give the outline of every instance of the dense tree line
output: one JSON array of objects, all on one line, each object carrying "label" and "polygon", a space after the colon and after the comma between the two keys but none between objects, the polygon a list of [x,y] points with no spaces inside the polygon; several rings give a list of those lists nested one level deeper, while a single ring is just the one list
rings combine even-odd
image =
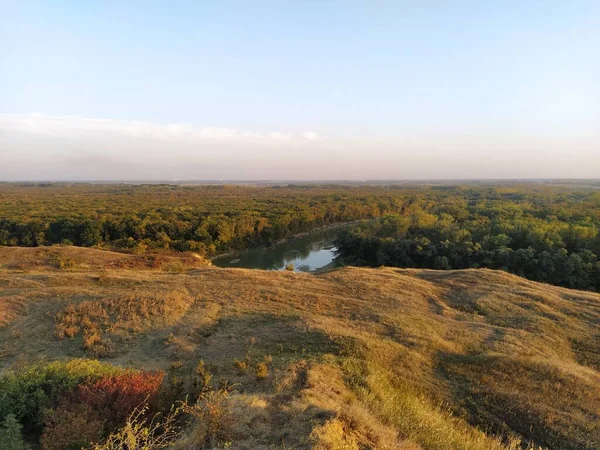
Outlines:
[{"label": "dense tree line", "polygon": [[209,256],[223,252],[267,245],[284,238],[330,224],[369,219],[341,235],[338,242],[339,255],[347,264],[453,269],[475,267],[503,269],[532,279],[569,287],[600,290],[600,235],[600,193],[599,189],[542,185],[466,186],[217,186],[51,184],[47,185],[0,184],[0,245],[27,246],[68,244],[130,250],[136,252],[160,249],[201,252]]},{"label": "dense tree line", "polygon": [[405,204],[397,213],[383,217],[376,221],[366,222],[342,232],[337,239],[338,255],[346,264],[356,265],[443,269],[485,268],[500,269],[534,280],[572,288],[600,291],[600,237],[598,231],[600,227],[600,192],[557,189],[498,188],[494,189],[467,189],[452,195]]},{"label": "dense tree line", "polygon": [[0,184],[0,245],[19,246],[33,246],[59,244],[70,244],[80,246],[99,246],[143,252],[147,249],[169,249],[177,251],[195,251],[209,255],[227,251],[269,245],[275,241],[329,224],[374,218],[396,211],[401,205],[402,197],[383,188],[319,187],[288,186],[284,187],[203,186],[144,185],[140,186],[114,185],[20,185]]}]

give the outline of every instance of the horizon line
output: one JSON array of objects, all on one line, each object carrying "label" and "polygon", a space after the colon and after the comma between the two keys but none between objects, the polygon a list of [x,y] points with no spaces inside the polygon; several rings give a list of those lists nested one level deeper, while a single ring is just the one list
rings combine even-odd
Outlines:
[{"label": "horizon line", "polygon": [[337,183],[350,182],[354,183],[411,182],[444,182],[449,181],[456,182],[463,181],[480,182],[503,181],[596,181],[600,182],[600,177],[596,178],[586,177],[490,177],[488,178],[370,178],[366,179],[362,178],[309,179],[296,179],[292,178],[286,179],[263,179],[259,178],[253,179],[238,179],[234,178],[230,179],[189,179],[191,178],[177,179],[142,178],[120,179],[30,179],[8,180],[0,180],[0,183],[6,184],[45,183],[74,183],[97,184],[149,183],[162,184],[201,183]]}]

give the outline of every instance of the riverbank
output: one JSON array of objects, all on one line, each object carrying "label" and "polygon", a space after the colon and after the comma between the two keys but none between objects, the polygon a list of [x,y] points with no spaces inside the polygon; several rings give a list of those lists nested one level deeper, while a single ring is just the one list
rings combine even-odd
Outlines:
[{"label": "riverbank", "polygon": [[272,251],[277,247],[286,244],[292,243],[307,236],[318,233],[322,233],[328,231],[353,225],[363,221],[364,220],[356,220],[358,221],[343,222],[332,224],[330,224],[313,229],[313,230],[300,233],[274,241],[268,246],[262,246],[240,250],[230,251],[218,254],[209,259],[212,262],[218,259],[240,256],[248,252],[261,251]]},{"label": "riverbank", "polygon": [[321,227],[311,232],[303,233],[281,240],[268,247],[262,247],[240,252],[234,252],[212,259],[213,264],[219,267],[230,268],[241,268],[265,270],[284,270],[292,265],[294,271],[303,272],[312,272],[330,264],[336,256],[334,242],[342,229],[351,224],[344,223]]},{"label": "riverbank", "polygon": [[326,273],[336,269],[339,268],[335,259],[328,264],[327,265],[317,269],[311,271],[311,273],[317,275]]}]

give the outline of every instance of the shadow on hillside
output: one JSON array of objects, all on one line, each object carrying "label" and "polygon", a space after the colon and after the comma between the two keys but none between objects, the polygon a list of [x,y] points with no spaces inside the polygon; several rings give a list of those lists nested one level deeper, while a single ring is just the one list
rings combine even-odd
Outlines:
[{"label": "shadow on hillside", "polygon": [[[592,410],[585,420],[580,416],[581,409],[574,411],[573,404],[593,410],[594,399],[582,402],[574,397],[582,395],[586,387],[578,384],[576,380],[550,365],[498,354],[454,354],[442,352],[438,354],[436,370],[438,376],[447,382],[451,398],[449,402],[457,414],[463,416],[472,424],[489,433],[506,436],[515,433],[521,436],[524,442],[530,441],[545,448],[560,448],[566,450],[576,450],[584,448],[600,448],[600,435],[592,436],[588,431],[594,428]],[[557,410],[577,414],[580,419],[574,420],[567,415],[556,417]],[[589,393],[585,396],[598,398],[598,392]]]},{"label": "shadow on hillside", "polygon": [[289,362],[300,359],[313,359],[324,354],[337,354],[340,350],[339,345],[335,342],[325,333],[320,330],[310,328],[301,319],[294,317],[279,316],[268,314],[246,314],[239,317],[222,318],[212,327],[209,335],[205,335],[203,345],[199,352],[207,360],[221,361],[243,357],[249,352],[262,353],[281,358]]}]

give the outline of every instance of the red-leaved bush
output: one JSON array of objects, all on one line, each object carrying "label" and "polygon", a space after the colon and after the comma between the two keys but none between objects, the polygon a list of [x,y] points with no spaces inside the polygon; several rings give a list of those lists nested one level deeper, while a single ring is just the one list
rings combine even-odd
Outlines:
[{"label": "red-leaved bush", "polygon": [[56,409],[48,411],[45,422],[45,428],[41,441],[43,450],[80,449],[100,440],[118,428],[124,425],[130,414],[137,408],[144,404],[152,405],[157,399],[164,376],[163,372],[127,371],[117,375],[103,377],[99,380],[90,384],[83,384],[64,396]]},{"label": "red-leaved bush", "polygon": [[128,371],[122,374],[103,378],[90,385],[79,385],[75,396],[79,402],[87,405],[99,413],[101,418],[106,420],[108,427],[121,426],[134,409],[145,403],[152,404],[158,393],[164,377],[164,372],[138,372]]}]

